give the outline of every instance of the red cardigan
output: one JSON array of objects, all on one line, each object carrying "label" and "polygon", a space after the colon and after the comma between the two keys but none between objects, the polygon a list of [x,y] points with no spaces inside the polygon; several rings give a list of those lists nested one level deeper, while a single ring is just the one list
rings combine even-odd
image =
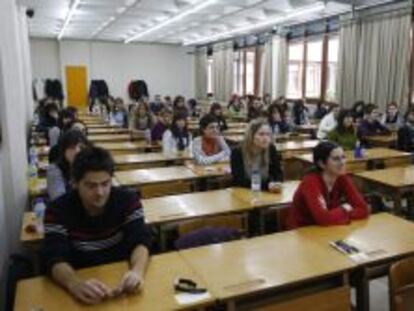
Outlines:
[{"label": "red cardigan", "polygon": [[[323,226],[348,224],[353,219],[362,219],[368,217],[369,213],[367,204],[360,193],[354,185],[350,177],[346,175],[339,176],[329,194],[325,183],[319,173],[312,173],[305,176],[295,193],[289,215],[288,225],[291,229],[304,226],[313,225],[319,225]],[[354,208],[350,213],[344,210],[341,206],[342,203],[347,203]]]}]

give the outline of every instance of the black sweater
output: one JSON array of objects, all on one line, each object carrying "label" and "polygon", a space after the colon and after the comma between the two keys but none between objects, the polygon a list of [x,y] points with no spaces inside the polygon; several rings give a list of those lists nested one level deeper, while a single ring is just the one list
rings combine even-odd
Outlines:
[{"label": "black sweater", "polygon": [[397,143],[398,149],[404,151],[409,152],[413,152],[414,150],[414,129],[406,124],[398,130],[398,138]]},{"label": "black sweater", "polygon": [[88,215],[81,202],[78,192],[74,191],[68,193],[51,203],[46,210],[45,223],[45,237],[43,249],[44,262],[48,271],[57,263],[62,262],[70,263],[75,268],[98,265],[121,260],[128,260],[133,249],[139,245],[150,247],[151,236],[148,228],[145,224],[143,212],[138,195],[134,192],[113,187],[108,201],[104,208],[104,213],[98,216],[92,217]]},{"label": "black sweater", "polygon": [[[251,187],[251,181],[250,177],[246,174],[244,166],[243,154],[240,146],[236,148],[232,150],[231,157],[231,169],[233,178],[233,182],[234,186],[239,186],[249,188]],[[268,178],[265,180],[262,179],[262,190],[267,190],[269,182],[278,182],[283,181],[283,174],[281,166],[281,158],[274,145],[272,144],[269,151],[269,169]]]}]

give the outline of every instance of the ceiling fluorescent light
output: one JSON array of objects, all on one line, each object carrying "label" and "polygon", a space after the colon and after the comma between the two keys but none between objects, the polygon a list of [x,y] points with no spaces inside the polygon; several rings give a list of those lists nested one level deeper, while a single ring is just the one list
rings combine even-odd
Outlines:
[{"label": "ceiling fluorescent light", "polygon": [[212,4],[218,0],[209,0],[205,1],[201,0],[198,5],[196,5],[187,10],[186,10],[181,13],[174,16],[155,26],[137,34],[125,40],[125,44],[138,39],[152,32],[160,29],[170,24],[180,20],[189,15],[197,12]]},{"label": "ceiling fluorescent light", "polygon": [[272,19],[252,25],[240,27],[229,31],[220,33],[215,35],[204,37],[203,38],[191,41],[184,41],[183,44],[187,46],[188,45],[204,44],[212,41],[216,41],[222,39],[233,36],[237,34],[244,33],[254,30],[262,28],[271,26],[282,23],[294,18],[297,18],[304,15],[315,13],[322,11],[325,7],[324,3],[318,1],[317,3],[294,10],[288,13],[283,16]]},{"label": "ceiling fluorescent light", "polygon": [[58,40],[61,40],[67,27],[69,24],[72,17],[80,3],[80,0],[75,0],[68,13],[63,26],[58,36]]}]

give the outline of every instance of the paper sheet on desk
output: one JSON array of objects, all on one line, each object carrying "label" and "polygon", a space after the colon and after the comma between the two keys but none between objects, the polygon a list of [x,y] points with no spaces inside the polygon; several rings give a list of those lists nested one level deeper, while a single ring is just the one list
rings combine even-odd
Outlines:
[{"label": "paper sheet on desk", "polygon": [[198,294],[184,293],[180,293],[175,295],[175,298],[180,305],[184,305],[195,304],[195,303],[209,299],[211,297],[208,291],[205,293]]},{"label": "paper sheet on desk", "polygon": [[387,253],[386,250],[380,248],[367,246],[366,244],[361,243],[351,238],[349,239],[344,240],[344,242],[357,248],[360,252],[356,254],[350,255],[349,257],[356,262],[364,262],[369,260],[370,259],[383,255]]}]

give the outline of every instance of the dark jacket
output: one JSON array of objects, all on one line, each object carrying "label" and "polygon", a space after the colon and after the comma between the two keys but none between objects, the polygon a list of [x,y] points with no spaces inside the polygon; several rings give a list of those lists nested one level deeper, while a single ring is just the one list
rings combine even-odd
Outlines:
[{"label": "dark jacket", "polygon": [[405,125],[399,129],[398,132],[397,146],[399,150],[409,152],[413,152],[414,150],[414,128],[408,125]]},{"label": "dark jacket", "polygon": [[[251,187],[251,181],[250,177],[246,174],[244,164],[243,155],[241,147],[237,147],[232,150],[231,157],[231,168],[233,179],[233,185],[237,186],[249,188]],[[264,180],[262,178],[262,189],[267,191],[269,182],[276,182],[283,181],[283,172],[281,166],[281,158],[274,145],[272,144],[269,151],[269,168],[268,179]]]}]

